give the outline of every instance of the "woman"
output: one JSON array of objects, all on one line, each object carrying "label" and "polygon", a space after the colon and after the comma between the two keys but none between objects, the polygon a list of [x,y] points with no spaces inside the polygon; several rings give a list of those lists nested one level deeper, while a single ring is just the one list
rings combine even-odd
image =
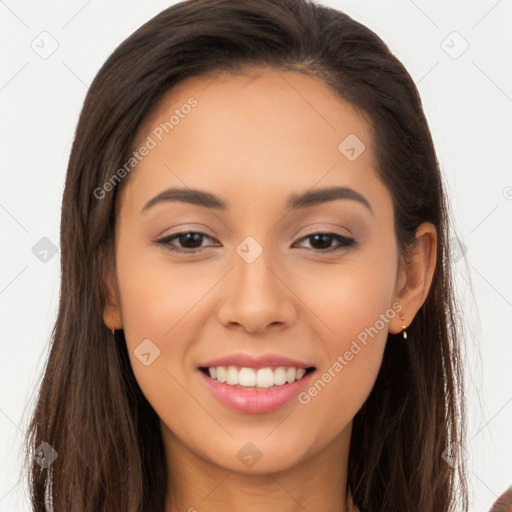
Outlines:
[{"label": "woman", "polygon": [[62,288],[52,347],[27,439],[27,454],[40,451],[31,463],[31,497],[35,511],[159,511],[273,510],[425,512],[467,508],[466,476],[460,448],[464,446],[463,376],[450,265],[448,208],[434,149],[417,90],[408,72],[374,33],[341,12],[303,0],[190,0],[175,5],[156,16],[124,41],[100,70],[87,95],[72,148],[63,200],[61,232]]}]

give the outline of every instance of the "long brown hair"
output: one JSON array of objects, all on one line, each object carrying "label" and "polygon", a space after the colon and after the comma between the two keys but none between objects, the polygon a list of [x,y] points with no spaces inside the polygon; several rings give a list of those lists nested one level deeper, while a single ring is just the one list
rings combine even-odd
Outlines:
[{"label": "long brown hair", "polygon": [[[105,268],[113,262],[116,200],[129,175],[100,199],[96,193],[129,158],[139,127],[166,92],[186,78],[212,72],[242,72],[246,66],[259,65],[280,70],[295,70],[324,80],[334,92],[369,116],[379,175],[392,195],[397,246],[403,256],[414,243],[416,228],[424,221],[434,223],[438,233],[437,264],[427,299],[408,328],[408,341],[403,344],[397,335],[389,334],[381,369],[372,392],[354,419],[349,457],[348,486],[361,512],[444,512],[467,508],[465,466],[454,447],[464,445],[465,417],[460,337],[451,272],[449,211],[432,140],[417,89],[408,72],[377,35],[342,12],[304,0],[191,0],[172,5],[138,29],[116,49],[99,71],[88,92],[78,124],[67,171],[61,218],[61,284],[58,317],[52,333],[50,352],[26,440],[28,477],[33,511],[44,512],[45,494],[56,512],[72,511],[163,512],[169,482],[158,416],[143,395],[132,372],[123,331],[116,331],[115,342],[102,317],[107,294],[104,282]],[[42,443],[48,443],[59,456],[48,468],[31,457]]]}]

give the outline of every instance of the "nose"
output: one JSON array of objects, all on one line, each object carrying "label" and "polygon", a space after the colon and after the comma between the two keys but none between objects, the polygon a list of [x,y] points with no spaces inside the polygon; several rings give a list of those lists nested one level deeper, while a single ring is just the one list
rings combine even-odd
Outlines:
[{"label": "nose", "polygon": [[271,326],[283,328],[292,325],[297,316],[297,309],[293,293],[287,285],[285,277],[269,266],[270,262],[267,257],[265,250],[253,263],[248,263],[235,254],[234,267],[224,281],[223,285],[224,289],[222,294],[223,300],[218,310],[218,319],[225,327],[244,330],[250,333],[260,333],[268,330]]}]

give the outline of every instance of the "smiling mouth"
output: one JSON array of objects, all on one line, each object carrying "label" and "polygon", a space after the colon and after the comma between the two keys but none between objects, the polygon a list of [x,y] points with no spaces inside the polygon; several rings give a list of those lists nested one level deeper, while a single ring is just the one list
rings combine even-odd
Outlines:
[{"label": "smiling mouth", "polygon": [[256,369],[248,367],[232,366],[202,367],[198,369],[213,380],[240,389],[246,389],[250,390],[259,389],[272,389],[299,381],[307,375],[315,371],[316,367],[299,368],[280,366],[282,367],[268,367]]}]

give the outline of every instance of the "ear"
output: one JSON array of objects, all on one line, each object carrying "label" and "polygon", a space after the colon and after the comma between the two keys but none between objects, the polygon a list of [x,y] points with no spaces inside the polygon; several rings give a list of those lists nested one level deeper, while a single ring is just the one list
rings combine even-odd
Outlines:
[{"label": "ear", "polygon": [[102,277],[104,282],[106,293],[106,297],[103,315],[103,319],[105,324],[110,330],[115,329],[121,329],[123,325],[120,306],[119,293],[115,271],[112,264],[106,263],[104,259],[100,258],[102,262]]},{"label": "ear", "polygon": [[[426,299],[431,285],[436,264],[437,254],[437,232],[433,224],[426,222],[419,226],[416,232],[416,245],[401,261],[397,277],[394,302],[397,301],[401,304],[403,309],[389,323],[389,333],[396,334],[403,330],[402,325],[408,326]],[[405,320],[400,319],[403,315]]]}]

